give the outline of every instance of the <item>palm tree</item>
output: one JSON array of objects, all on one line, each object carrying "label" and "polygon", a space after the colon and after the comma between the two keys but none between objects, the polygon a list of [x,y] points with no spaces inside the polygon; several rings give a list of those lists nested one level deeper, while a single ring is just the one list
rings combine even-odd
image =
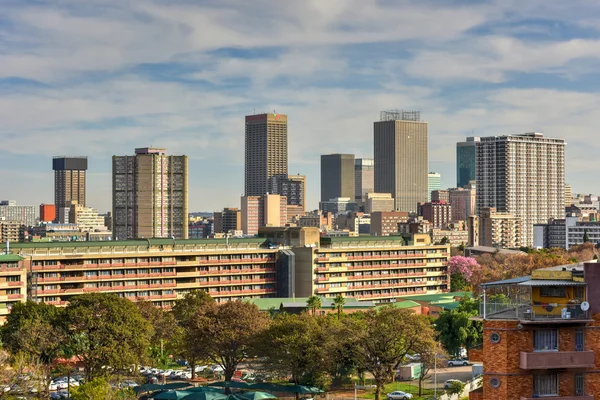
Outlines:
[{"label": "palm tree", "polygon": [[321,309],[322,305],[320,297],[316,296],[317,295],[313,295],[308,298],[307,302],[307,306],[312,312],[312,316],[316,315],[316,313],[317,309]]},{"label": "palm tree", "polygon": [[341,318],[341,313],[346,301],[343,295],[342,294],[338,294],[334,299],[332,303],[332,307],[333,309],[337,309],[338,319],[339,321]]}]

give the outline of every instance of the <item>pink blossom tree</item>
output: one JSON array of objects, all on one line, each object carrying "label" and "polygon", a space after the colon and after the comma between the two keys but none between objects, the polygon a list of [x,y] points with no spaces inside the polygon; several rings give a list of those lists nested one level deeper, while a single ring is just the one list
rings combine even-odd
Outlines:
[{"label": "pink blossom tree", "polygon": [[477,261],[473,257],[454,256],[449,259],[448,268],[451,279],[451,291],[460,291],[468,288],[474,269],[479,268]]}]

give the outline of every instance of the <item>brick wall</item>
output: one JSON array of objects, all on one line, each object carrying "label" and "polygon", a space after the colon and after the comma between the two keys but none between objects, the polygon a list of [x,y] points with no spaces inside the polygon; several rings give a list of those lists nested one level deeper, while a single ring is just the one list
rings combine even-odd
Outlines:
[{"label": "brick wall", "polygon": [[575,351],[575,328],[567,328],[559,327],[559,334],[558,341],[559,351]]},{"label": "brick wall", "polygon": [[484,359],[483,354],[483,347],[482,346],[478,347],[468,348],[468,358],[470,362],[483,362]]},{"label": "brick wall", "polygon": [[475,390],[470,392],[469,395],[469,400],[484,400],[483,388],[479,388]]}]

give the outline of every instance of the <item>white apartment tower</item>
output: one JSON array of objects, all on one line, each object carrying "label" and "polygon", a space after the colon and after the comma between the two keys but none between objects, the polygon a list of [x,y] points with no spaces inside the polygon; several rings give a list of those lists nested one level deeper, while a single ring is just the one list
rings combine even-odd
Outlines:
[{"label": "white apartment tower", "polygon": [[479,216],[483,208],[494,208],[499,212],[509,213],[521,219],[523,231],[522,236],[523,245],[533,246],[533,224],[546,223],[551,218],[564,218],[565,178],[564,155],[566,142],[562,139],[546,138],[540,133],[527,133],[524,134],[487,137],[482,137],[476,148],[477,211]]}]

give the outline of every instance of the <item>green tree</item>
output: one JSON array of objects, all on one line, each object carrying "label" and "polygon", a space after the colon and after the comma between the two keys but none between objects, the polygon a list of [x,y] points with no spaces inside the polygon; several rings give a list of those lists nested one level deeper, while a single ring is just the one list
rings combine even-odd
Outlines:
[{"label": "green tree", "polygon": [[137,364],[148,348],[153,329],[149,322],[144,319],[135,304],[114,294],[93,293],[77,296],[71,299],[65,311],[65,318],[67,326],[74,348],[74,352],[84,367],[86,380],[89,381],[109,375],[111,368],[115,370],[129,369],[132,365]]},{"label": "green tree", "polygon": [[307,306],[311,311],[313,316],[316,315],[317,310],[321,309],[322,308],[322,304],[321,299],[319,296],[313,295],[308,298],[307,302]]},{"label": "green tree", "polygon": [[217,305],[213,303],[206,305],[204,310],[199,311],[193,320],[191,329],[198,347],[203,352],[203,356],[224,368],[225,381],[230,381],[239,364],[248,358],[256,355],[258,337],[268,327],[271,320],[267,314],[260,311],[256,305],[239,301],[232,301]]},{"label": "green tree", "polygon": [[475,346],[481,342],[483,335],[483,329],[481,321],[474,321],[469,318],[478,315],[478,302],[467,298],[464,298],[455,310],[447,311],[442,312],[436,322],[436,329],[439,333],[439,339],[442,344],[448,353],[455,356],[459,355],[461,347],[469,348]]},{"label": "green tree", "polygon": [[326,381],[326,376],[331,360],[330,351],[333,341],[333,337],[327,327],[326,317],[315,318],[305,313],[299,315],[293,314],[281,314],[274,318],[269,327],[260,336],[258,351],[264,358],[262,369],[277,377],[284,378],[290,377],[295,384],[304,384],[314,386],[319,385]]},{"label": "green tree", "polygon": [[382,389],[386,383],[392,381],[395,371],[409,352],[423,349],[435,346],[434,332],[426,316],[418,315],[409,310],[386,307],[376,310],[369,310],[362,319],[354,318],[344,320],[352,320],[355,325],[354,330],[354,338],[356,345],[357,356],[356,361],[359,368],[371,373],[376,385],[375,400],[380,399]]},{"label": "green tree", "polygon": [[332,308],[337,311],[337,317],[339,321],[341,318],[341,314],[346,301],[345,297],[341,294],[338,294],[334,299],[332,303]]},{"label": "green tree", "polygon": [[154,329],[154,334],[150,340],[150,353],[154,361],[159,363],[161,367],[164,367],[168,360],[168,353],[165,353],[165,346],[168,352],[173,350],[173,340],[176,334],[176,321],[173,313],[164,310],[155,306],[150,301],[142,301],[134,303],[139,309],[143,318],[147,320],[151,324]]},{"label": "green tree", "polygon": [[131,388],[123,389],[114,388],[104,379],[98,378],[85,383],[73,389],[71,397],[72,400],[133,400],[138,399],[134,392]]},{"label": "green tree", "polygon": [[419,362],[422,364],[418,378],[418,396],[422,396],[422,389],[424,380],[428,378],[432,370],[437,366],[437,368],[445,368],[445,360],[446,356],[444,351],[438,343],[433,346],[425,346],[424,348],[417,351],[420,357]]},{"label": "green tree", "polygon": [[206,357],[202,349],[199,348],[194,325],[195,318],[198,313],[215,304],[214,300],[206,291],[192,290],[186,294],[183,298],[176,300],[172,313],[177,324],[174,328],[173,346],[177,354],[187,361],[191,368],[192,378],[195,379],[195,366]]},{"label": "green tree", "polygon": [[464,389],[465,384],[461,382],[457,381],[453,381],[449,389],[447,389],[447,393],[451,395],[461,395]]}]

